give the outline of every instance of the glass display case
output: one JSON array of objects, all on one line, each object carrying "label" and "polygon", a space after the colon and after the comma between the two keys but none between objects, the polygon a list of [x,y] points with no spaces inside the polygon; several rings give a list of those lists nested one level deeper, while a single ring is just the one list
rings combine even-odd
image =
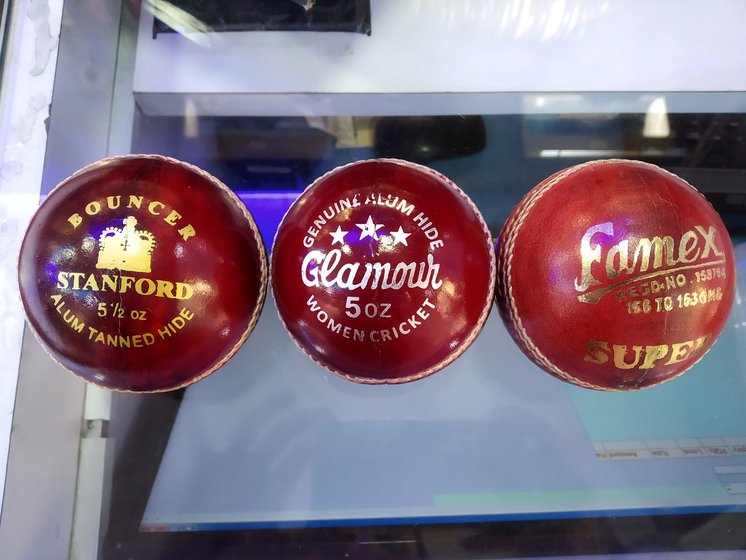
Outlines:
[{"label": "glass display case", "polygon": [[[179,558],[490,558],[628,555],[635,558],[746,558],[746,311],[742,299],[746,246],[746,50],[739,25],[746,13],[739,2],[662,4],[577,1],[516,2],[400,2],[393,0],[288,0],[213,3],[91,0],[84,2],[10,2],[3,83],[5,160],[0,170],[0,228],[6,227],[0,300],[7,373],[0,404],[12,414],[0,539],[8,558],[142,559]],[[622,158],[653,162],[694,184],[720,213],[734,244],[738,277],[735,304],[720,339],[692,371],[673,381],[642,391],[606,393],[570,386],[542,372],[520,352],[493,308],[482,333],[461,358],[431,377],[403,385],[367,386],[331,375],[304,356],[284,330],[270,294],[250,339],[222,369],[186,389],[160,394],[109,393],[66,373],[22,326],[14,275],[20,236],[39,199],[76,170],[104,156],[129,153],[162,154],[198,165],[230,187],[252,213],[269,252],[283,214],[313,180],[340,165],[369,158],[399,158],[433,167],[459,185],[480,209],[495,240],[512,209],[531,188],[562,168],[595,159]]]}]

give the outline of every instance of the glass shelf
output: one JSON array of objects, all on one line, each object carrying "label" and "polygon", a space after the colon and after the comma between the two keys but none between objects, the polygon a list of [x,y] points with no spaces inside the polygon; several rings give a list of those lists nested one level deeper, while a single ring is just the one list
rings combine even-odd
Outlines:
[{"label": "glass shelf", "polygon": [[[157,152],[203,167],[234,190],[252,213],[269,250],[280,218],[308,184],[336,166],[366,158],[397,157],[431,166],[457,183],[479,207],[495,239],[509,213],[530,188],[560,169],[594,159],[625,158],[654,162],[696,185],[722,216],[735,244],[739,276],[736,303],[720,340],[692,371],[671,383],[636,393],[604,394],[569,386],[540,371],[514,345],[494,308],[480,337],[460,359],[430,378],[400,386],[364,387],[330,375],[303,356],[283,329],[269,297],[254,333],[231,361],[208,378],[184,390],[155,395],[111,394],[63,373],[27,331],[24,336],[3,513],[10,550],[55,551],[50,557],[91,558],[477,558],[672,553],[679,559],[706,549],[710,558],[746,558],[746,310],[742,301],[746,255],[746,95],[702,61],[700,74],[713,82],[709,92],[655,76],[650,63],[624,82],[613,69],[586,76],[606,55],[592,52],[564,77],[545,66],[546,78],[510,75],[510,60],[491,60],[500,46],[520,61],[519,44],[543,54],[553,47],[572,53],[582,28],[601,44],[600,31],[628,18],[615,3],[565,2],[565,19],[540,16],[519,35],[520,17],[493,6],[480,8],[502,31],[492,35],[475,20],[476,3],[419,5],[373,0],[348,3],[370,10],[364,32],[250,31],[154,33],[154,15],[138,2],[65,3],[40,196],[77,169],[106,155]],[[432,70],[438,60],[401,55],[408,32],[443,58],[441,74]],[[702,17],[733,28],[719,11],[704,17],[699,11],[680,18]],[[691,55],[692,45],[683,45],[675,60]],[[473,31],[473,46],[457,44]]]}]

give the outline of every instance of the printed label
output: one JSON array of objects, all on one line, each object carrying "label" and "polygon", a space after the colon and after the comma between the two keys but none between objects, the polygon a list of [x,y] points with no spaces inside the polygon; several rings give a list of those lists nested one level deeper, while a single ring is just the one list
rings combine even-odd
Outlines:
[{"label": "printed label", "polygon": [[[681,308],[718,301],[723,298],[720,289],[707,291],[706,284],[715,278],[724,278],[726,273],[724,253],[715,242],[716,227],[697,225],[676,240],[671,236],[640,238],[632,243],[628,238],[609,247],[602,244],[603,239],[614,236],[614,225],[610,221],[589,227],[580,241],[581,272],[574,282],[579,302],[594,304],[613,292],[619,302],[637,297],[661,295],[647,300],[647,304],[629,306],[629,314],[669,311],[675,307]],[[665,295],[672,292],[680,292],[684,295],[676,301]],[[594,267],[595,262],[602,266],[605,276],[599,279],[598,271],[601,267]]]},{"label": "printed label", "polygon": [[[123,227],[106,227],[97,238],[89,234],[84,235],[79,250],[95,259],[95,272],[75,270],[57,270],[53,292],[50,296],[50,303],[70,329],[81,337],[96,344],[125,349],[146,347],[171,340],[196,317],[189,304],[195,293],[195,286],[175,278],[152,278],[152,265],[160,251],[174,251],[175,247],[160,244],[153,233],[139,227],[138,215],[148,215],[159,219],[177,231],[179,242],[187,242],[196,236],[196,231],[177,210],[169,208],[162,202],[135,195],[107,197],[104,202],[93,201],[84,206],[81,212],[69,215],[63,230],[71,234],[89,226],[87,222],[90,217],[107,214],[105,219],[120,221]],[[174,312],[166,321],[153,317],[148,303],[150,299],[175,301]],[[96,297],[96,302],[92,316],[90,310],[76,308],[81,295],[89,292]],[[132,298],[133,294],[142,299]]]},{"label": "printed label", "polygon": [[[369,194],[340,199],[321,212],[306,229],[303,244],[306,249],[298,274],[304,286],[318,290],[318,295],[311,294],[305,304],[317,322],[336,335],[354,342],[382,344],[408,336],[426,323],[437,309],[437,292],[445,286],[437,254],[445,245],[436,222],[410,202],[395,195]],[[340,295],[332,303],[321,294],[323,289]],[[392,260],[393,255],[404,256],[398,261]]]},{"label": "printed label", "polygon": [[[723,298],[722,281],[726,278],[725,252],[717,244],[715,226],[696,225],[678,238],[670,235],[627,239],[613,243],[608,242],[615,234],[614,224],[608,221],[588,227],[579,242],[580,270],[573,283],[580,303],[595,305],[605,298],[612,298],[630,316],[641,316],[684,312],[689,308],[717,305]],[[668,366],[700,357],[712,343],[712,332],[696,338],[662,344],[636,345],[626,344],[622,341],[592,340],[587,342],[584,361],[594,364],[611,364],[619,370],[641,369],[648,370],[660,365]]]}]

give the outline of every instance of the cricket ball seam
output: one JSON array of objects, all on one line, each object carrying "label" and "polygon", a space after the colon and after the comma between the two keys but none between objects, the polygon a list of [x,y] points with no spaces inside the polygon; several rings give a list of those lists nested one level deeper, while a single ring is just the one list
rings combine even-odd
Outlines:
[{"label": "cricket ball seam", "polygon": [[457,192],[467,203],[479,221],[487,242],[487,251],[490,261],[490,266],[487,295],[486,301],[481,314],[476,323],[464,341],[443,360],[418,375],[417,378],[425,377],[444,368],[463,354],[473,342],[480,333],[491,311],[496,281],[496,257],[492,248],[492,237],[488,227],[480,211],[468,195],[449,178],[435,170],[424,166],[403,160],[389,158],[381,161],[399,163],[429,173],[445,183],[447,187]]},{"label": "cricket ball seam", "polygon": [[503,246],[507,259],[503,280],[506,287],[510,313],[509,314],[514,331],[518,336],[523,346],[537,363],[562,379],[588,388],[594,388],[594,386],[578,379],[564,371],[553,363],[545,356],[540,351],[526,331],[521,320],[513,292],[511,277],[513,251],[518,234],[530,211],[543,196],[562,179],[572,173],[576,168],[572,168],[555,176],[521,203],[510,228],[508,238]]}]

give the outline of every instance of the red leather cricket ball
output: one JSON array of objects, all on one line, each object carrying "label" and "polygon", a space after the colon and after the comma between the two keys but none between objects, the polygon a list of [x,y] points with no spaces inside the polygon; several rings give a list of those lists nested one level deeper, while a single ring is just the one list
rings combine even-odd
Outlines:
[{"label": "red leather cricket ball", "polygon": [[510,215],[500,234],[497,251],[498,275],[496,298],[504,323],[519,346],[537,365],[558,378],[583,387],[601,390],[631,390],[652,386],[678,376],[700,360],[718,337],[730,312],[735,292],[735,268],[732,244],[719,215],[700,193],[684,180],[656,166],[638,161],[602,160],[575,166],[554,174],[530,191]]},{"label": "red leather cricket ball", "polygon": [[432,169],[400,160],[382,159],[356,162],[331,171],[313,183],[289,209],[277,231],[271,258],[273,292],[281,320],[295,342],[310,358],[328,370],[353,381],[373,384],[410,382],[434,373],[460,356],[478,335],[489,313],[494,289],[495,260],[490,233],[476,206],[454,183]]},{"label": "red leather cricket ball", "polygon": [[206,172],[174,159],[150,154],[108,158],[82,169],[55,188],[40,205],[27,230],[19,257],[19,285],[29,324],[44,348],[65,368],[92,383],[114,390],[145,392],[164,391],[183,387],[215,371],[235,353],[254,327],[265,299],[267,276],[266,256],[259,232],[245,206],[228,188]]}]

